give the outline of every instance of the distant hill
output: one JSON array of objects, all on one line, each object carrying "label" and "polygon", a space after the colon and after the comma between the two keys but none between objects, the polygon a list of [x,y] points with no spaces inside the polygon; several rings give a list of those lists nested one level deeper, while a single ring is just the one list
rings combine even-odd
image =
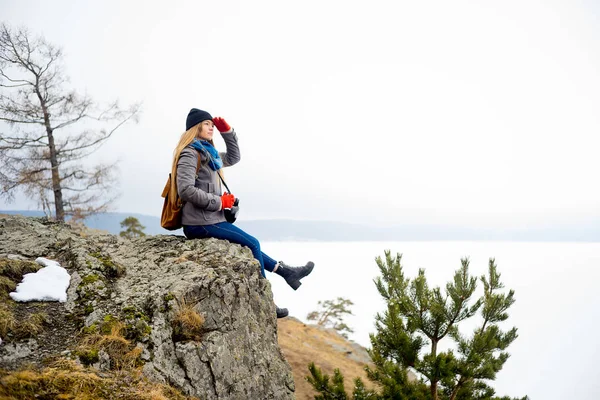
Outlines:
[{"label": "distant hill", "polygon": [[[368,365],[373,368],[374,366],[366,349],[360,345],[343,337],[333,329],[322,327],[316,324],[306,324],[293,317],[277,319],[278,329],[278,342],[282,352],[292,369],[296,390],[296,400],[314,400],[316,392],[304,377],[309,376],[308,365],[311,361],[326,374],[333,376],[335,369],[339,369],[344,377],[345,388],[349,398],[351,398],[355,379],[360,378],[368,389],[376,389],[375,385],[368,379],[364,368]],[[409,380],[415,381],[419,378],[409,369],[408,374]]]},{"label": "distant hill", "polygon": [[[600,220],[592,220],[582,225],[555,226],[546,228],[516,229],[479,229],[463,226],[413,224],[382,226],[325,221],[307,221],[276,219],[274,220],[240,220],[236,222],[237,226],[263,241],[397,241],[496,240],[519,241],[600,242]],[[95,215],[86,219],[85,224],[90,228],[108,231],[113,234],[117,234],[121,231],[120,222],[130,216],[136,217],[145,228],[144,232],[151,235],[162,234],[184,235],[182,230],[168,231],[160,227],[159,217],[133,213],[114,212]],[[16,210],[4,211],[0,210],[0,213],[41,217],[45,214],[40,211]]]},{"label": "distant hill", "polygon": [[340,369],[345,378],[346,390],[351,393],[354,379],[360,377],[370,389],[374,385],[367,379],[364,367],[368,364],[372,364],[367,351],[359,345],[344,338],[332,329],[327,329],[314,325],[305,324],[293,317],[289,317],[278,320],[278,341],[283,354],[292,368],[296,390],[296,400],[305,400],[314,399],[316,393],[312,387],[304,378],[309,375],[308,365],[311,361],[324,372],[332,376],[335,368]]}]

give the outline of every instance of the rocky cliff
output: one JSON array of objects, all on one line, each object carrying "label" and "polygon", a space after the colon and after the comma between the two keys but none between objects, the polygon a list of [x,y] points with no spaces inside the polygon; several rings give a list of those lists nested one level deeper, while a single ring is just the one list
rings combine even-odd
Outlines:
[{"label": "rocky cliff", "polygon": [[[277,340],[277,325],[270,284],[259,274],[259,266],[248,249],[216,239],[190,240],[177,236],[159,235],[130,240],[107,234],[81,234],[64,225],[40,219],[15,216],[0,216],[0,338],[0,367],[5,388],[16,379],[13,371],[23,367],[43,369],[65,360],[100,373],[113,371],[134,370],[150,381],[174,388],[183,395],[207,399],[294,399],[294,383],[290,367],[282,355]],[[59,262],[72,275],[65,303],[16,303],[7,296],[22,273],[35,271],[34,260],[38,257],[45,257]],[[160,398],[170,398],[166,389]]]}]

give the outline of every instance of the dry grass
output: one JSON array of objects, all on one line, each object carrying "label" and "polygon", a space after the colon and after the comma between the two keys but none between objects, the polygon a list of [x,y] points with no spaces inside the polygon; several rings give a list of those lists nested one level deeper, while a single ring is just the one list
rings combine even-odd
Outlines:
[{"label": "dry grass", "polygon": [[168,385],[159,384],[148,381],[138,370],[121,371],[101,374],[90,368],[81,367],[71,360],[61,359],[50,367],[39,371],[29,370],[10,372],[0,370],[0,398],[29,400],[38,399],[64,399],[81,400],[104,399],[143,400],[191,400],[195,398],[187,397]]},{"label": "dry grass", "polygon": [[[81,400],[104,399],[145,400],[193,400],[170,386],[152,382],[143,376],[140,366],[141,347],[136,347],[123,337],[126,325],[110,316],[101,325],[98,333],[89,334],[83,338],[77,350],[77,354],[84,363],[91,364],[95,356],[98,362],[98,353],[103,350],[110,358],[110,370],[101,372],[91,367],[84,367],[70,359],[60,358],[48,367],[40,370],[30,369],[9,372],[0,369],[0,399],[21,399],[25,400],[42,399],[60,399]],[[30,319],[41,318],[32,314]]]},{"label": "dry grass", "polygon": [[[350,399],[353,386],[353,382],[356,377],[360,377],[368,388],[373,388],[373,384],[368,380],[364,368],[366,364],[357,361],[349,357],[347,353],[351,348],[348,341],[342,337],[311,325],[307,325],[297,320],[290,318],[278,319],[278,341],[281,349],[286,359],[292,368],[296,389],[296,400],[312,400],[316,394],[311,385],[304,378],[309,375],[308,364],[313,361],[323,372],[332,376],[335,368],[339,368],[345,379],[345,386]],[[340,350],[345,348],[349,350]]]},{"label": "dry grass", "polygon": [[37,336],[43,329],[46,319],[46,315],[39,313],[29,315],[25,318],[18,320],[13,313],[14,306],[14,302],[10,300],[9,293],[15,290],[18,283],[22,281],[23,275],[36,272],[42,267],[34,262],[0,258],[0,337],[4,339],[15,339],[17,340]]},{"label": "dry grass", "polygon": [[4,258],[0,258],[0,301],[10,301],[9,293],[15,290],[18,283],[22,282],[22,280],[24,274],[36,272],[42,267],[34,262],[18,260],[12,260]]},{"label": "dry grass", "polygon": [[119,321],[111,320],[103,330],[107,330],[108,334],[98,334],[94,333],[83,338],[77,350],[77,353],[84,364],[89,365],[98,361],[98,355],[100,351],[106,352],[110,359],[111,365],[111,369],[117,370],[130,369],[139,365],[141,352],[141,348],[135,347],[124,337],[125,325]]},{"label": "dry grass", "polygon": [[39,313],[28,315],[26,319],[19,321],[17,321],[12,311],[8,306],[3,304],[4,305],[0,305],[0,337],[4,339],[8,337],[18,340],[37,336],[44,328],[44,324],[46,324],[47,317],[45,314]]},{"label": "dry grass", "polygon": [[0,261],[0,276],[4,276],[17,283],[21,281],[24,274],[36,272],[43,267],[34,262],[30,261],[14,260],[2,258]]},{"label": "dry grass", "polygon": [[47,321],[47,316],[42,313],[35,313],[27,316],[26,320],[18,321],[14,330],[14,334],[16,339],[22,339],[37,336],[43,330],[45,325]]},{"label": "dry grass", "polygon": [[188,261],[189,261],[186,255],[182,255],[173,261],[175,262],[173,263],[178,263],[176,264],[182,263]]},{"label": "dry grass", "polygon": [[3,303],[0,307],[0,338],[6,338],[9,332],[13,332],[16,326],[16,321],[14,315],[10,309],[5,305]]},{"label": "dry grass", "polygon": [[197,312],[192,304],[186,303],[183,299],[178,302],[180,307],[172,321],[173,335],[173,340],[177,342],[178,341],[192,340],[197,341],[201,341],[202,328],[206,319]]},{"label": "dry grass", "polygon": [[5,276],[0,276],[0,293],[7,294],[15,290],[17,285],[14,281],[9,278]]}]

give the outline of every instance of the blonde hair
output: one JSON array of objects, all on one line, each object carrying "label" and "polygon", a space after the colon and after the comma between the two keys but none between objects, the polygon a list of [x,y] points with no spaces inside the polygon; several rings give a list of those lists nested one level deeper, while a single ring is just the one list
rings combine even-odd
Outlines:
[{"label": "blonde hair", "polygon": [[[181,152],[188,146],[197,138],[199,138],[202,130],[202,123],[198,123],[186,131],[182,134],[173,154],[173,159],[171,175],[173,180],[174,185],[172,186],[176,189],[176,175],[177,165]],[[214,146],[214,144],[212,139],[207,142]],[[222,169],[216,171],[222,175]]]}]

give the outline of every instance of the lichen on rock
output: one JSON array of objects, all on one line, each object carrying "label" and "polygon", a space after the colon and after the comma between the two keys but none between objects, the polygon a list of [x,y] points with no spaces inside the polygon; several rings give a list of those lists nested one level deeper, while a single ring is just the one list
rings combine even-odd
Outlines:
[{"label": "lichen on rock", "polygon": [[[275,308],[269,283],[260,276],[259,266],[248,248],[215,239],[189,240],[179,236],[167,235],[147,236],[130,240],[107,234],[91,234],[83,236],[66,225],[40,219],[3,215],[0,219],[0,260],[9,258],[30,261],[41,256],[59,261],[71,275],[71,285],[68,290],[66,303],[53,303],[48,310],[48,320],[43,331],[28,339],[7,338],[0,348],[0,368],[15,369],[27,363],[43,366],[45,361],[67,354],[76,361],[109,369],[115,365],[115,355],[102,346],[109,341],[102,338],[102,329],[111,318],[119,323],[122,349],[132,353],[132,367],[140,368],[145,377],[155,382],[171,385],[186,395],[207,399],[294,399],[294,384],[290,367],[283,357],[278,347]],[[38,312],[32,304],[11,304],[11,309],[32,307],[31,313]],[[189,315],[182,320],[181,313],[185,306]],[[82,342],[88,344],[87,353],[81,346]]]}]

